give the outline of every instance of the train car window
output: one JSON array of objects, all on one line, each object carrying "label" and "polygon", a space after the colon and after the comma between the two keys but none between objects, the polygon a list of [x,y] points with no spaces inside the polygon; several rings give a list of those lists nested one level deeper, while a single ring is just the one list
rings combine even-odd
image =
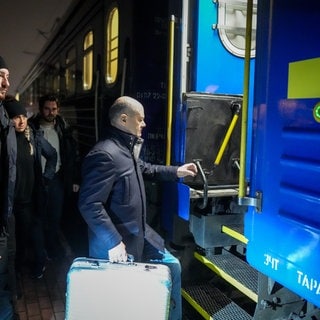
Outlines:
[{"label": "train car window", "polygon": [[50,87],[51,89],[53,85],[53,68],[49,67],[44,74],[44,86],[45,92],[50,91]]},{"label": "train car window", "polygon": [[83,48],[84,51],[83,56],[83,80],[82,87],[83,85],[83,90],[89,90],[92,88],[93,70],[93,31],[89,31],[86,35],[84,39]]},{"label": "train car window", "polygon": [[117,77],[118,69],[118,58],[119,60],[118,54],[119,46],[118,42],[119,38],[119,17],[118,8],[116,7],[110,11],[107,18],[106,33],[106,55],[105,59],[106,63],[106,67],[105,80],[107,84],[111,84],[115,82]]},{"label": "train car window", "polygon": [[66,66],[66,71],[65,75],[66,79],[66,91],[67,95],[71,95],[75,93],[75,89],[76,81],[75,77],[76,73],[76,51],[75,47],[72,47],[66,54],[66,62],[65,60]]},{"label": "train car window", "polygon": [[[240,57],[244,57],[245,53],[246,25],[247,0],[215,0],[215,2],[218,7],[218,23],[213,25],[213,28],[219,32],[220,39],[227,50],[233,54]],[[254,0],[253,5],[252,30],[251,51],[251,57],[255,57],[256,29],[257,4],[257,0]]]},{"label": "train car window", "polygon": [[53,84],[53,88],[54,92],[58,94],[60,91],[60,65],[58,61],[57,63],[55,63],[54,67]]}]

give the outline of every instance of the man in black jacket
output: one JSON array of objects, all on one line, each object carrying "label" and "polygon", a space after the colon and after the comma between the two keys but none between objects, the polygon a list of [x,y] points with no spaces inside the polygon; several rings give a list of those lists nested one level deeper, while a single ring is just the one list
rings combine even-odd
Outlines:
[{"label": "man in black jacket", "polygon": [[16,293],[13,288],[15,287],[15,275],[12,271],[12,265],[9,269],[8,258],[13,262],[14,252],[14,243],[10,242],[8,244],[8,223],[13,217],[12,213],[13,193],[10,193],[8,189],[8,177],[9,169],[7,147],[7,141],[14,141],[15,137],[15,131],[13,125],[11,125],[6,111],[3,106],[3,101],[5,98],[10,85],[9,80],[9,70],[4,60],[0,55],[0,198],[1,196],[0,203],[0,319],[13,319],[14,315],[12,302],[16,299]]},{"label": "man in black jacket", "polygon": [[3,197],[0,202],[1,213],[5,215],[1,217],[4,221],[7,217],[7,212],[5,213],[3,212],[7,209],[6,200],[6,195],[4,191],[6,190],[8,166],[7,163],[7,140],[8,134],[13,140],[15,137],[15,132],[13,126],[9,126],[9,118],[6,111],[3,106],[3,101],[5,98],[10,85],[9,80],[9,71],[4,59],[0,56],[0,156],[0,169],[1,197]]},{"label": "man in black jacket", "polygon": [[[56,149],[57,155],[57,163],[55,177],[48,185],[47,192],[48,193],[45,211],[46,246],[48,258],[55,259],[62,258],[65,254],[63,246],[60,240],[60,226],[66,195],[79,190],[79,163],[78,155],[75,141],[72,135],[72,130],[63,117],[59,116],[60,108],[60,103],[57,96],[48,94],[39,98],[39,113],[34,117],[29,120],[37,129],[42,129],[45,138]],[[45,168],[45,160],[43,159],[42,167]]]},{"label": "man in black jacket", "polygon": [[197,172],[195,164],[191,163],[180,166],[169,166],[153,165],[142,161],[139,157],[139,151],[142,141],[141,136],[142,130],[146,125],[144,121],[144,109],[141,103],[130,97],[124,96],[117,99],[108,112],[111,125],[109,136],[106,140],[97,143],[85,158],[83,163],[82,180],[79,197],[79,208],[81,213],[88,225],[89,239],[89,253],[91,257],[108,259],[113,262],[122,262],[127,260],[127,255],[132,254],[136,261],[155,261],[166,264],[170,267],[172,279],[172,298],[174,305],[170,310],[170,319],[181,320],[181,267],[179,261],[165,249],[163,240],[146,222],[146,197],[143,176],[165,181],[170,181],[190,175],[195,176]]}]

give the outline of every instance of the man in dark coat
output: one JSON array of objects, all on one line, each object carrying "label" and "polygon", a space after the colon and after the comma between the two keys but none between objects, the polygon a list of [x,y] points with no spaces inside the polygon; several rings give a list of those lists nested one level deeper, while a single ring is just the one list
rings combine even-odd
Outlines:
[{"label": "man in dark coat", "polygon": [[4,59],[0,56],[0,179],[1,195],[0,208],[2,216],[1,217],[0,223],[4,224],[4,221],[8,214],[8,206],[10,206],[10,202],[7,206],[6,198],[7,188],[6,189],[8,175],[7,156],[7,139],[15,139],[15,131],[13,125],[9,126],[10,121],[7,113],[3,106],[3,101],[5,98],[8,90],[10,86],[9,79],[9,71]]},{"label": "man in dark coat", "polygon": [[142,130],[146,125],[144,121],[144,109],[141,103],[132,98],[124,96],[117,99],[110,109],[109,116],[111,127],[108,138],[97,143],[85,158],[83,163],[82,180],[79,197],[79,209],[89,228],[89,253],[91,257],[108,259],[113,262],[122,262],[127,260],[127,255],[132,254],[136,261],[155,261],[166,264],[170,267],[172,279],[172,299],[174,303],[170,310],[170,319],[181,320],[181,267],[179,261],[165,249],[163,240],[146,222],[146,197],[143,176],[165,181],[170,181],[190,175],[195,176],[197,172],[195,164],[191,163],[180,166],[169,166],[153,165],[142,161],[139,157],[139,151],[142,141],[141,136]]},{"label": "man in dark coat", "polygon": [[[10,208],[8,202],[8,172],[9,172],[7,152],[7,139],[11,140],[15,139],[15,132],[14,127],[9,125],[9,118],[4,108],[2,103],[6,95],[10,85],[9,80],[9,71],[4,59],[0,55],[0,319],[13,319],[14,314],[12,305],[13,293],[9,291],[10,281],[8,283],[8,278],[12,278],[14,276],[8,273],[8,255],[14,251],[14,248],[8,248],[7,234],[8,218]],[[10,199],[9,203],[13,203],[13,193]]]},{"label": "man in dark coat", "polygon": [[[39,113],[29,121],[38,129],[44,132],[44,136],[56,150],[57,154],[57,163],[55,176],[50,182],[48,186],[48,193],[45,211],[46,243],[46,247],[48,258],[55,259],[61,258],[65,255],[64,248],[60,240],[60,228],[61,220],[66,199],[70,198],[71,192],[78,192],[80,171],[79,159],[75,139],[73,138],[71,128],[66,121],[60,114],[60,102],[57,96],[48,94],[39,98]],[[43,161],[43,169],[45,165],[45,161]]]}]

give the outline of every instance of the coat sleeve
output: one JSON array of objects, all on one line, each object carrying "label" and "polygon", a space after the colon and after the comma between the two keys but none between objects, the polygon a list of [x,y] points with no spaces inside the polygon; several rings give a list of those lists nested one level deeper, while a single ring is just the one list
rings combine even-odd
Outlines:
[{"label": "coat sleeve", "polygon": [[173,181],[178,180],[177,174],[178,166],[174,166],[156,165],[145,162],[140,159],[139,161],[139,165],[142,172],[145,178],[150,179],[152,179],[160,181]]},{"label": "coat sleeve", "polygon": [[108,250],[119,244],[123,239],[115,227],[104,205],[108,200],[112,187],[116,177],[116,170],[111,156],[106,151],[91,151],[84,159],[82,167],[82,181],[79,193],[79,209],[90,230],[94,233],[95,238],[99,241],[99,246],[105,248]]}]

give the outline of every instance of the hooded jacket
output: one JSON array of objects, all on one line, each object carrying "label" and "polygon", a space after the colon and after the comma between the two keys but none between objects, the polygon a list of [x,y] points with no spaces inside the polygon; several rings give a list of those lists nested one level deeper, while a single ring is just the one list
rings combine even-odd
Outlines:
[{"label": "hooded jacket", "polygon": [[177,179],[177,167],[173,166],[154,165],[144,162],[137,157],[136,150],[140,141],[137,137],[114,128],[112,128],[108,138],[96,144],[84,159],[82,167],[82,182],[79,195],[79,209],[88,226],[89,246],[89,253],[91,257],[108,259],[108,251],[123,241],[126,246],[127,253],[133,255],[136,261],[141,260],[145,240],[160,251],[164,251],[164,241],[146,222],[146,197],[143,176],[164,181],[173,181]]}]

